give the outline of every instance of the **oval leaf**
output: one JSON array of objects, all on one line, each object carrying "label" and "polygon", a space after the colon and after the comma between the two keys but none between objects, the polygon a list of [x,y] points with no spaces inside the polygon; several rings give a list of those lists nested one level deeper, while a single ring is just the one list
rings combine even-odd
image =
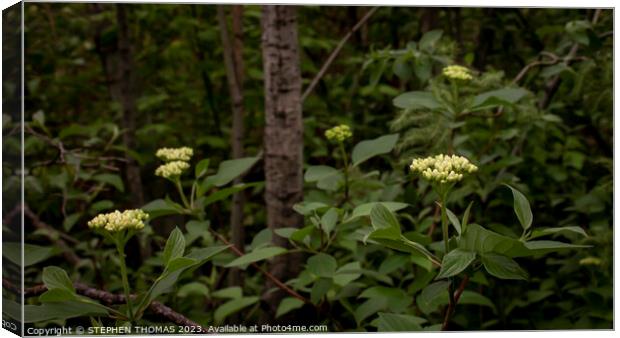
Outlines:
[{"label": "oval leaf", "polygon": [[512,259],[505,256],[500,255],[491,253],[486,254],[482,255],[482,262],[484,266],[488,273],[494,276],[502,279],[506,279],[527,280],[528,274],[519,266],[517,262]]},{"label": "oval leaf", "polygon": [[473,262],[476,257],[476,253],[472,251],[468,251],[460,249],[455,249],[444,256],[439,274],[437,275],[436,279],[441,279],[450,277],[458,274],[463,271]]},{"label": "oval leaf", "polygon": [[169,264],[171,260],[183,256],[185,249],[185,238],[182,233],[177,227],[171,233],[166,243],[163,253],[163,260],[165,267]]},{"label": "oval leaf", "polygon": [[287,252],[287,250],[283,248],[279,247],[261,247],[228,263],[225,267],[239,267],[247,265],[255,262],[273,257]]},{"label": "oval leaf", "polygon": [[514,210],[516,214],[519,221],[524,229],[525,230],[529,229],[532,225],[533,217],[529,202],[525,196],[521,192],[509,185],[505,184],[508,188],[510,188],[513,194],[514,202]]},{"label": "oval leaf", "polygon": [[359,142],[354,148],[352,154],[352,158],[353,166],[356,166],[369,159],[375,156],[391,152],[399,138],[399,134],[391,134],[389,135],[382,136],[372,140],[367,140]]}]

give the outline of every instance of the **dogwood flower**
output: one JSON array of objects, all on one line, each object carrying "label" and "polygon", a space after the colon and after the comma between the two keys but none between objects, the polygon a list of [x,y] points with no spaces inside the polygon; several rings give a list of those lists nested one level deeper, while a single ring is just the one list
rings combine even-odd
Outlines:
[{"label": "dogwood flower", "polygon": [[434,183],[439,183],[441,184],[457,182],[463,179],[464,175],[473,173],[478,170],[478,167],[472,164],[467,158],[461,156],[440,154],[435,156],[425,158],[415,159],[411,162],[410,169],[412,172],[420,174],[424,178]]},{"label": "dogwood flower", "polygon": [[444,67],[442,72],[444,76],[445,76],[451,79],[467,81],[473,79],[473,77],[469,69],[465,67],[457,65],[451,65],[451,66]]},{"label": "dogwood flower", "polygon": [[345,140],[353,136],[349,126],[347,125],[341,124],[343,125],[336,126],[332,128],[327,130],[325,133],[326,138],[331,141],[343,142]]},{"label": "dogwood flower", "polygon": [[180,148],[162,148],[156,151],[156,156],[159,158],[167,162],[174,161],[189,161],[193,155],[193,149],[188,147],[182,147]]},{"label": "dogwood flower", "polygon": [[156,169],[155,174],[162,177],[169,179],[171,178],[181,176],[182,172],[186,170],[190,167],[189,163],[182,161],[173,161],[165,164],[161,165]]},{"label": "dogwood flower", "polygon": [[132,209],[121,212],[119,210],[109,213],[98,215],[88,222],[88,226],[93,229],[104,229],[110,232],[115,232],[128,229],[139,230],[144,228],[144,220],[148,219],[149,215],[140,209]]}]

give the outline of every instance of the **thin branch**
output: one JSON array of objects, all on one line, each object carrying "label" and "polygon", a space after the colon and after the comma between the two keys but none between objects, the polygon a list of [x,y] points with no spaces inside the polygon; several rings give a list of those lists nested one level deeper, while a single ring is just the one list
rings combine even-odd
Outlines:
[{"label": "thin branch", "polygon": [[[77,294],[100,301],[107,305],[122,304],[126,303],[126,299],[124,295],[116,294],[90,287],[82,283],[77,282],[73,284]],[[199,324],[191,320],[161,303],[154,300],[150,305],[149,308],[152,312],[176,324],[184,326],[188,326],[201,329],[202,332],[207,332],[207,330]],[[45,285],[37,285],[23,290],[24,297],[35,297],[43,293],[48,290]],[[21,294],[21,290],[6,279],[3,279],[3,287],[16,293]],[[131,299],[137,298],[137,296],[132,294]]]},{"label": "thin branch", "polygon": [[33,226],[37,228],[46,230],[51,231],[59,235],[59,237],[55,238],[52,236],[48,236],[52,242],[62,250],[64,258],[70,263],[74,265],[78,264],[80,261],[80,259],[73,251],[65,241],[66,239],[76,245],[79,241],[55,229],[51,226],[41,221],[39,217],[25,204],[23,210],[25,216],[27,216],[32,222]]},{"label": "thin branch", "polygon": [[311,82],[304,92],[301,98],[301,101],[304,102],[305,100],[314,89],[320,80],[325,74],[329,67],[346,43],[351,37],[363,24],[367,22],[370,17],[380,8],[378,7],[372,7],[352,29],[348,31],[346,35],[342,38],[335,49],[334,49],[317,74],[312,80]]},{"label": "thin branch", "polygon": [[[306,303],[310,303],[309,300],[298,293],[269,272],[265,270],[255,263],[250,264],[270,280],[277,286],[285,292],[291,296],[296,298]],[[210,228],[210,232],[221,241],[225,244],[229,246],[228,248],[239,257],[245,255],[236,247],[232,244],[224,237],[218,233],[214,230]]]},{"label": "thin branch", "polygon": [[446,311],[444,319],[441,330],[443,331],[447,330],[449,323],[450,319],[463,292],[469,280],[469,276],[465,275],[459,286],[459,288],[451,295],[450,299],[450,303]]},{"label": "thin branch", "polygon": [[[552,98],[558,89],[561,79],[559,75],[555,75],[548,83],[543,98],[539,103],[539,109],[545,109],[550,103]],[[567,56],[564,58],[563,63],[566,65],[570,64],[570,61],[574,60],[577,53],[579,47],[579,43],[574,43],[569,52]],[[591,21],[593,26],[597,23],[602,11],[601,9],[596,9],[593,16]]]}]

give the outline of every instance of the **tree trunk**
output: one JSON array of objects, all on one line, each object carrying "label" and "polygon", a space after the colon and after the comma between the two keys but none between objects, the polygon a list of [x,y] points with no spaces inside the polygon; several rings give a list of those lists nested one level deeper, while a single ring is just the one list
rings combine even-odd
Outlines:
[{"label": "tree trunk", "polygon": [[[303,130],[301,96],[301,76],[296,11],[294,6],[266,6],[262,10],[262,44],[265,96],[265,116],[266,120],[264,137],[265,165],[267,220],[268,227],[272,230],[287,227],[301,227],[304,219],[293,210],[293,205],[302,201],[303,195],[302,165],[303,157]],[[273,259],[269,271],[279,279],[284,281],[297,274],[301,265],[301,255],[282,255]],[[273,315],[283,295],[281,291],[267,292],[263,297],[268,307],[267,311]],[[275,245],[286,247],[289,242],[273,233],[273,241]],[[268,283],[265,290],[270,290],[274,286]]]},{"label": "tree trunk", "polygon": [[[232,40],[230,36],[229,37],[224,6],[218,4],[217,9],[218,21],[223,49],[223,53],[229,91],[231,99],[232,117],[232,131],[230,137],[233,158],[241,158],[244,154],[243,145],[244,125],[243,70],[242,49],[243,49],[241,20],[243,11],[242,6],[237,5],[233,7],[233,13]],[[230,223],[231,237],[233,245],[243,252],[244,248],[245,238],[243,219],[244,196],[242,191],[233,195]],[[241,270],[237,269],[232,269],[229,273],[229,285],[242,285],[242,277]],[[236,184],[241,183],[241,178],[236,178],[234,182]]]},{"label": "tree trunk", "polygon": [[439,9],[431,7],[432,8],[422,8],[420,12],[421,12],[420,24],[419,28],[420,36],[429,31],[434,29],[437,25],[437,16]]},{"label": "tree trunk", "polygon": [[[117,4],[118,44],[118,59],[116,77],[116,99],[121,103],[123,128],[125,131],[123,134],[123,141],[126,148],[135,151],[136,106],[135,97],[135,75],[133,71],[133,63],[129,28],[128,23],[126,5],[122,4]],[[125,174],[133,207],[141,207],[144,203],[144,198],[140,173],[140,169],[135,159],[126,154],[127,163],[125,167]]]},{"label": "tree trunk", "polygon": [[[120,4],[112,5],[94,3],[89,6],[93,14],[98,14],[109,8],[116,11],[117,39],[113,40],[102,39],[102,33],[106,27],[115,23],[107,21],[97,22],[94,27],[95,34],[94,39],[97,53],[100,59],[101,64],[111,98],[121,106],[122,119],[120,128],[124,130],[123,137],[123,143],[126,148],[135,150],[136,107],[135,94],[135,74],[133,70],[133,65],[130,33],[127,15],[127,5]],[[125,157],[126,161],[123,172],[127,183],[127,191],[130,196],[130,207],[138,208],[144,205],[144,195],[139,166],[135,160],[126,153]],[[139,266],[144,258],[151,256],[150,245],[141,237],[136,237],[131,240],[130,250],[134,250],[129,256],[134,258],[127,262],[131,266]]]}]

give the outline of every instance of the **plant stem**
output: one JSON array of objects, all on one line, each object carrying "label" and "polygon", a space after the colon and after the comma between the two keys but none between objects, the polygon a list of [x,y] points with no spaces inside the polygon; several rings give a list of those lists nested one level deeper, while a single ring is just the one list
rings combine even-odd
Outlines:
[{"label": "plant stem", "polygon": [[119,253],[119,257],[122,281],[125,296],[127,303],[128,310],[130,321],[133,324],[134,319],[133,310],[130,294],[129,284],[127,274],[127,270],[125,260],[124,245],[117,241],[117,250]]},{"label": "plant stem", "polygon": [[197,181],[194,181],[192,185],[192,187],[190,195],[190,206],[192,209],[194,205],[195,195],[196,195]]},{"label": "plant stem", "polygon": [[344,175],[344,202],[347,202],[349,198],[349,172],[348,157],[346,152],[344,146],[343,142],[339,142],[339,147],[343,158],[344,168],[343,167]]},{"label": "plant stem", "polygon": [[449,250],[449,243],[448,239],[449,239],[448,233],[449,229],[448,224],[446,208],[445,201],[446,203],[446,198],[444,194],[440,199],[441,209],[442,234],[444,243],[444,256],[448,254]]},{"label": "plant stem", "polygon": [[180,179],[177,178],[175,181],[175,184],[180,195],[182,201],[185,207],[186,208],[191,210],[192,209],[190,203],[188,202],[183,190],[180,180]]},{"label": "plant stem", "polygon": [[[446,205],[447,193],[443,193],[445,194],[441,194],[441,210],[442,232],[444,244],[444,258],[449,252],[449,226],[447,218]],[[449,304],[447,308],[445,317],[443,327],[447,327],[450,317],[453,311],[455,306],[454,291],[453,282],[454,282],[453,278],[449,278],[449,284],[448,288],[449,298]]]}]

